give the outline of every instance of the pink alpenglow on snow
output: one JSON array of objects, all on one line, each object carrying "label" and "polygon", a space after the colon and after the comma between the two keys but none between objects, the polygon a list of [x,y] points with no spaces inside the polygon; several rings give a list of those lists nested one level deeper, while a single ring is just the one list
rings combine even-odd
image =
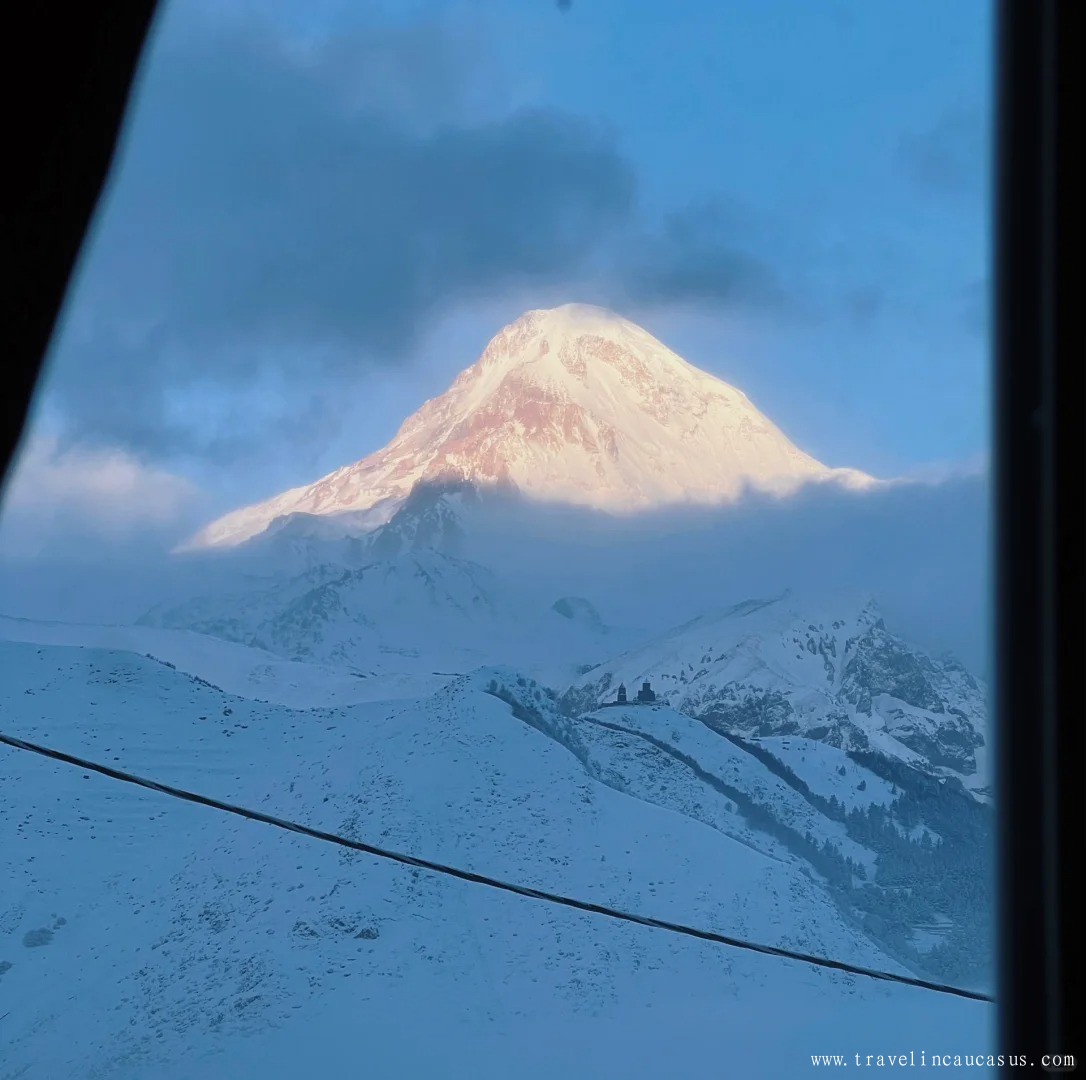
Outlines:
[{"label": "pink alpenglow on snow", "polygon": [[809,483],[833,483],[854,489],[876,483],[862,471],[829,468],[799,449],[737,389],[688,363],[640,327],[608,310],[570,303],[553,309],[529,311],[499,332],[474,364],[462,372],[444,394],[427,402],[406,421],[388,446],[307,486],[292,489],[268,501],[234,511],[207,526],[188,543],[189,548],[230,547],[251,539],[284,514],[359,515],[358,524],[372,528],[388,520],[417,483],[460,480],[483,486],[500,485],[537,500],[618,512],[649,510],[676,504],[717,505],[734,501],[749,490],[786,497]]}]

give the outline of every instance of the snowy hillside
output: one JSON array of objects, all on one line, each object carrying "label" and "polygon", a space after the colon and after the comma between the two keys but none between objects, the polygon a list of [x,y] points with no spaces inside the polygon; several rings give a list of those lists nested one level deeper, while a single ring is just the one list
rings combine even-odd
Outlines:
[{"label": "snowy hillside", "polygon": [[650,679],[659,697],[675,708],[723,730],[746,736],[803,735],[846,749],[873,751],[936,773],[957,776],[971,788],[984,793],[990,784],[985,753],[986,709],[983,687],[952,659],[933,659],[889,632],[874,602],[817,614],[786,595],[768,601],[748,601],[716,614],[706,615],[591,669],[565,694],[569,707],[584,710],[613,699],[620,683],[631,689]]},{"label": "snowy hillside", "polygon": [[[861,1052],[890,1037],[927,1045],[987,1037],[988,1011],[982,1006],[721,949],[526,901],[371,860],[143,792],[21,753],[3,751],[0,820],[10,867],[0,888],[0,1017],[5,1045],[0,1077],[212,1078],[355,1075],[360,1052],[372,1077],[418,1075],[639,1077],[698,1074],[728,1046],[768,1077],[797,1075],[815,1052]],[[300,710],[239,698],[135,652],[6,642],[0,645],[0,725],[6,731],[271,812],[530,885],[882,967],[898,966],[839,908],[817,872],[776,835],[752,822],[745,799],[760,799],[799,829],[815,811],[757,758],[671,710],[607,710],[582,720],[565,717],[531,681],[495,669],[457,680],[427,698]],[[644,734],[672,743],[699,769],[645,742]],[[719,773],[741,796],[732,799],[702,778]],[[840,833],[842,849],[863,860],[863,848]]]},{"label": "snowy hillside", "polygon": [[233,512],[207,526],[188,545],[194,549],[242,544],[287,515],[340,516],[354,531],[367,531],[387,521],[418,484],[458,481],[520,491],[537,500],[615,511],[640,510],[678,504],[717,504],[735,500],[748,490],[788,495],[807,483],[831,481],[862,489],[874,481],[855,470],[827,468],[797,448],[740,391],[686,362],[642,329],[614,313],[587,305],[569,304],[554,309],[529,311],[495,335],[477,362],[463,371],[446,393],[424,404],[402,427],[390,445],[307,486],[292,489],[268,501]]},{"label": "snowy hillside", "polygon": [[[916,756],[906,761],[879,748],[844,749],[820,740],[827,732],[815,727],[807,737],[752,738],[717,715],[702,717],[679,712],[664,702],[617,704],[586,712],[583,691],[558,695],[519,676],[501,676],[491,688],[543,730],[555,731],[587,761],[593,752],[633,749],[647,771],[639,782],[647,798],[679,809],[777,857],[800,861],[823,881],[843,910],[851,911],[878,943],[906,961],[946,976],[980,985],[988,980],[992,918],[992,815],[984,794],[966,787],[960,778]],[[919,932],[932,923],[940,926],[942,939],[934,949]],[[611,763],[599,776],[628,776],[626,766]],[[773,839],[768,849],[742,830],[751,828]],[[682,794],[691,782],[697,795]],[[707,790],[724,798],[705,798]]]},{"label": "snowy hillside", "polygon": [[420,697],[447,684],[451,676],[422,672],[389,672],[364,676],[337,666],[293,661],[267,651],[190,631],[146,626],[102,626],[48,622],[0,617],[0,640],[47,645],[62,645],[127,652],[142,656],[201,680],[224,692],[262,702],[302,709]]},{"label": "snowy hillside", "polygon": [[350,571],[334,564],[322,564],[297,577],[273,580],[235,596],[199,598],[179,606],[152,610],[141,620],[144,624],[183,627],[269,650],[291,658],[328,660],[371,675],[383,669],[382,659],[395,654],[402,663],[426,653],[422,663],[431,663],[437,640],[456,654],[455,639],[471,641],[471,628],[486,638],[503,601],[490,575],[482,567],[431,551],[396,561],[372,562]]},{"label": "snowy hillside", "polygon": [[333,664],[369,679],[394,674],[427,675],[466,672],[490,663],[516,663],[558,685],[568,681],[587,658],[598,659],[630,644],[635,635],[608,627],[568,604],[589,604],[580,598],[555,598],[554,603],[537,601],[516,582],[501,579],[478,564],[427,548],[365,563],[353,569],[326,562],[294,577],[270,578],[233,595],[214,594],[177,605],[158,605],[140,620],[146,627],[171,627],[219,637],[294,660]]}]

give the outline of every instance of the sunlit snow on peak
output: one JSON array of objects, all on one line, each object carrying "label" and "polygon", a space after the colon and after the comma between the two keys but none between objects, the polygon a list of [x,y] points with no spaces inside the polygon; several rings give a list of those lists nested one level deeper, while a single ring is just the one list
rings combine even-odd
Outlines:
[{"label": "sunlit snow on peak", "polygon": [[336,515],[374,511],[386,521],[417,484],[451,480],[515,491],[535,501],[626,513],[683,505],[718,505],[734,501],[750,491],[786,497],[808,484],[829,482],[851,488],[870,486],[871,478],[854,470],[830,469],[799,449],[739,390],[687,362],[639,326],[605,308],[575,303],[529,311],[498,331],[477,361],[462,372],[445,393],[426,403],[403,424],[393,441],[381,450],[314,483],[232,513],[205,528],[189,547],[235,546],[264,531],[273,520],[285,514]]}]

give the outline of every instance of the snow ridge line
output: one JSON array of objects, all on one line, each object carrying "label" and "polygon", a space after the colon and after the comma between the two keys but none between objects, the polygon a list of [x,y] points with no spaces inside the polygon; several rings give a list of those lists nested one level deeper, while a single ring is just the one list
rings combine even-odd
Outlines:
[{"label": "snow ridge line", "polygon": [[165,784],[11,736],[0,732],[0,743],[182,800],[408,866],[426,870],[510,893],[660,930],[667,931],[747,951],[791,960],[874,979],[906,985],[968,999],[992,1003],[995,999],[988,994],[950,985],[868,968],[842,961],[748,941],[696,927],[623,911],[603,905],[504,881],[470,871],[382,848]]},{"label": "snow ridge line", "polygon": [[[740,814],[752,828],[768,831],[766,816],[773,820],[766,807],[754,797],[722,779],[702,766],[697,760],[649,733],[592,717],[582,716],[578,721],[593,725],[642,740],[685,766],[703,783],[732,801]],[[795,827],[784,822],[777,821],[781,835],[774,836],[793,854],[811,861],[812,854],[817,857],[819,849],[809,844]],[[824,866],[821,869],[824,877],[829,877]],[[812,802],[808,804],[821,812]],[[749,754],[745,747],[738,748]]]}]

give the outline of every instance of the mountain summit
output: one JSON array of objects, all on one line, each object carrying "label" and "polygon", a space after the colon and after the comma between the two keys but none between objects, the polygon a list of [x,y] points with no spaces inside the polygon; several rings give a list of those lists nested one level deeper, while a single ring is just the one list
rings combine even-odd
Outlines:
[{"label": "mountain summit", "polygon": [[570,303],[553,309],[529,311],[501,330],[444,394],[427,402],[406,421],[388,446],[307,486],[292,489],[268,501],[232,512],[203,529],[187,546],[197,548],[234,546],[262,532],[275,520],[289,514],[352,515],[355,524],[371,528],[388,520],[417,483],[457,481],[517,490],[534,499],[622,512],[679,504],[713,505],[735,500],[749,489],[785,496],[809,482],[837,481],[851,487],[866,486],[872,479],[854,470],[828,468],[797,448],[742,392],[688,363],[640,327],[608,310]]}]

